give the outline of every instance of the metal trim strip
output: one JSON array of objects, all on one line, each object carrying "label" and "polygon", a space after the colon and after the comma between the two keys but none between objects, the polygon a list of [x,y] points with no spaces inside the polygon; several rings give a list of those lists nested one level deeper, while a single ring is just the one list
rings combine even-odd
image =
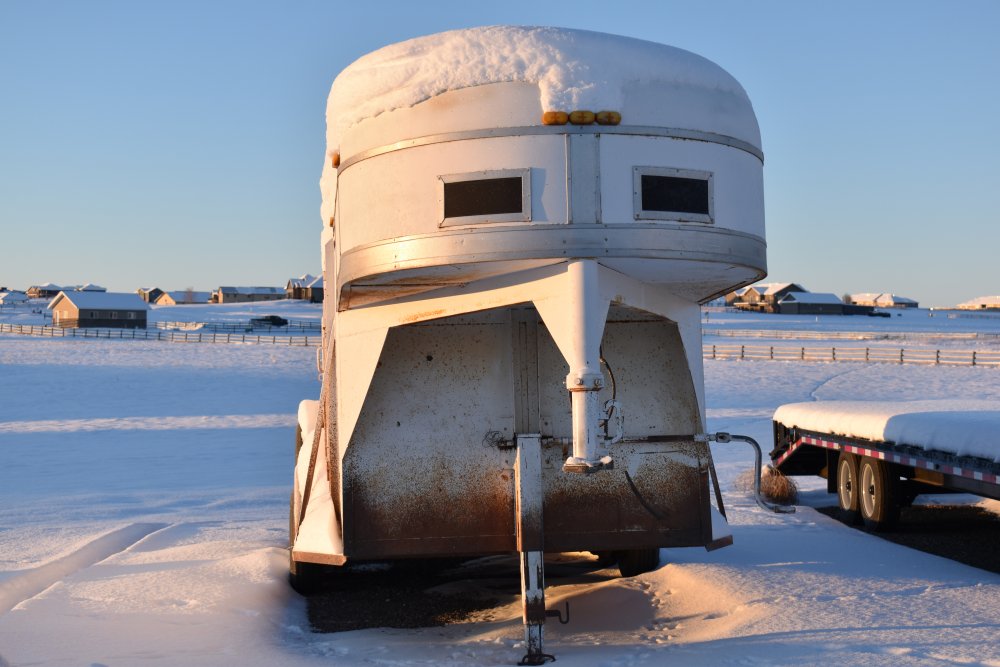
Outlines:
[{"label": "metal trim strip", "polygon": [[[449,228],[432,234],[393,238],[354,248],[342,254],[337,283],[337,290],[364,278],[400,270],[445,265],[514,260],[550,259],[560,262],[572,258],[623,258],[670,259],[693,261],[723,261],[753,268],[760,267],[766,242],[755,235],[728,229],[699,226],[694,228],[679,224],[569,225],[565,224],[480,228]],[[609,243],[609,229],[614,229],[614,244]],[[706,238],[711,238],[715,243],[706,244]],[[697,244],[690,244],[689,239],[697,239]]]},{"label": "metal trim strip", "polygon": [[598,125],[584,126],[568,126],[525,126],[472,130],[436,134],[404,140],[366,150],[342,160],[338,169],[338,175],[353,165],[368,159],[392,152],[436,144],[479,139],[524,136],[568,136],[572,134],[587,134],[655,137],[695,141],[718,144],[744,151],[764,162],[764,155],[761,149],[749,142],[730,136],[709,132],[679,128],[669,128],[650,126],[602,126]]}]

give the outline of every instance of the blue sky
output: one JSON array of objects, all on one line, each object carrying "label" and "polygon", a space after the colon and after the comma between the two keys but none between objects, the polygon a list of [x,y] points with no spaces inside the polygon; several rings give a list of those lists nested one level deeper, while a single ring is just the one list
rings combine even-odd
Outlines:
[{"label": "blue sky", "polygon": [[755,106],[763,135],[770,280],[798,282],[814,292],[894,292],[931,305],[949,305],[985,294],[1000,294],[1000,83],[1000,2],[666,2],[482,3],[458,2],[67,2],[0,0],[0,284],[21,289],[38,282],[95,282],[123,292],[144,285],[208,290],[222,284],[284,284],[288,277],[319,270],[319,176],[324,154],[324,105],[333,77],[352,60],[388,43],[448,29],[491,24],[556,25],[615,33],[679,46],[718,62],[743,84]]}]

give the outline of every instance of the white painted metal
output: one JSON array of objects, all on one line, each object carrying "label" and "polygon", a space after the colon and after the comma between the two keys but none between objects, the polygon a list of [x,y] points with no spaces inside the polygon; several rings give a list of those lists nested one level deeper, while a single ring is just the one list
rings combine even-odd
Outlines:
[{"label": "white painted metal", "polygon": [[[331,504],[345,509],[337,528],[343,531],[344,556],[352,556],[352,503],[377,486],[366,510],[376,514],[433,496],[448,510],[466,493],[471,504],[494,502],[510,515],[514,455],[493,442],[513,442],[517,424],[532,423],[544,436],[540,480],[576,501],[581,525],[588,518],[587,494],[599,485],[612,486],[612,501],[640,504],[623,480],[625,471],[654,505],[678,514],[676,488],[652,482],[668,466],[697,487],[707,474],[708,444],[636,445],[628,436],[703,433],[705,420],[699,303],[766,274],[761,154],[756,118],[737,85],[730,93],[681,79],[664,85],[630,82],[622,89],[619,127],[542,126],[540,86],[522,81],[495,81],[441,92],[411,106],[392,108],[342,128],[330,149],[338,151],[339,167],[328,161],[323,179],[324,338],[337,344],[334,371],[323,378],[330,384],[334,428],[327,429],[331,474],[356,485],[354,495],[333,483]],[[527,174],[523,213],[442,225],[442,181],[457,174]],[[635,168],[711,176],[711,217],[696,221],[668,215],[636,219]],[[604,435],[610,377],[600,364],[602,342],[618,375],[616,424],[608,425],[611,437],[624,428],[622,443]],[[696,506],[681,510],[703,522],[706,542],[713,533],[706,487],[682,498]],[[515,367],[514,329],[519,324],[530,323],[530,368]],[[607,469],[597,479],[563,474]],[[352,478],[358,470],[380,474],[378,480]],[[551,444],[572,438],[571,453]],[[514,385],[531,397],[513,397]]]}]

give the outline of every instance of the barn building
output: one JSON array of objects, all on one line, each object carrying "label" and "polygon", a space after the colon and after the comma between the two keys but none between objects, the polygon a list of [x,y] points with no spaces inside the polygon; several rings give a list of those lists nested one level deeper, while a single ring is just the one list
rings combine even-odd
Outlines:
[{"label": "barn building", "polygon": [[159,297],[155,299],[155,304],[161,306],[166,306],[186,304],[206,304],[210,302],[212,296],[211,292],[203,291],[185,290],[164,292]]},{"label": "barn building", "polygon": [[245,286],[220,286],[212,295],[212,303],[235,303],[280,300],[287,297],[284,289],[277,287]]},{"label": "barn building", "polygon": [[807,315],[844,315],[844,302],[834,294],[830,293],[788,292],[777,302],[775,312],[780,314]]},{"label": "barn building", "polygon": [[850,303],[856,305],[869,306],[883,308],[919,308],[919,303],[915,300],[889,293],[860,293],[849,295]]},{"label": "barn building", "polygon": [[53,325],[68,328],[146,328],[148,306],[137,294],[82,291],[62,291],[48,304],[48,309],[52,311]]}]

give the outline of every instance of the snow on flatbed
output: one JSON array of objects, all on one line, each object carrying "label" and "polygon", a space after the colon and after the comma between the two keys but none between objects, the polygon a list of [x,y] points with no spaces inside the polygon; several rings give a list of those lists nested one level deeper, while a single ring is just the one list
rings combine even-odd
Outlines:
[{"label": "snow on flatbed", "polygon": [[894,401],[836,401],[802,402],[784,405],[775,410],[773,420],[786,426],[835,435],[911,446],[963,456],[971,456],[1000,462],[1000,402],[988,400],[953,400]]}]

